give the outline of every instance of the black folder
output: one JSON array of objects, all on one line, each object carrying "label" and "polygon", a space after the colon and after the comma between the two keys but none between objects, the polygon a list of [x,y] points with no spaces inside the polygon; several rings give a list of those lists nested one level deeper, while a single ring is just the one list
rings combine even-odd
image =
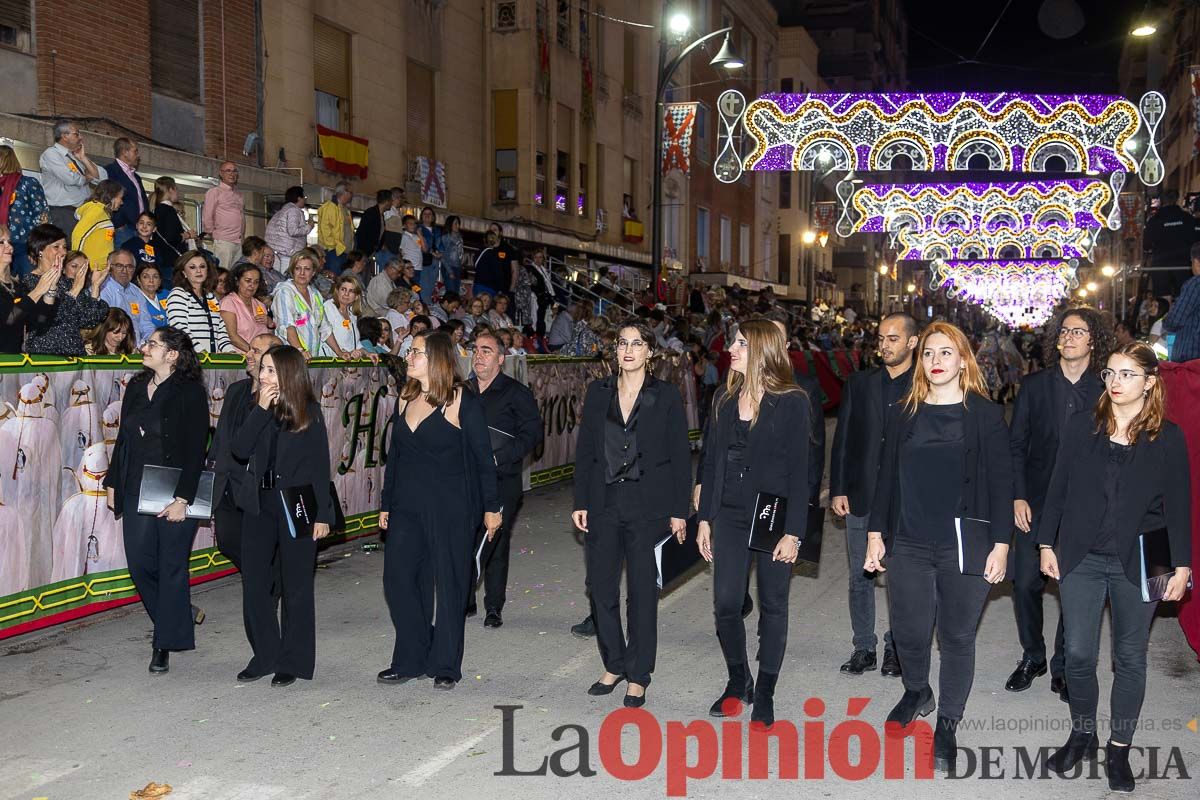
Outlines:
[{"label": "black folder", "polygon": [[[1172,562],[1168,533],[1165,528],[1139,535],[1139,545],[1141,569],[1141,590],[1143,602],[1148,602],[1161,600],[1175,571]],[[1192,582],[1189,578],[1188,588],[1192,588]]]},{"label": "black folder", "polygon": [[773,553],[783,535],[787,516],[787,498],[760,491],[756,498],[748,545],[750,549],[768,553]]},{"label": "black folder", "polygon": [[987,559],[993,547],[991,539],[991,526],[989,521],[963,517],[955,519],[960,574],[984,576]]},{"label": "black folder", "polygon": [[660,589],[665,589],[684,574],[701,559],[697,542],[698,536],[698,515],[692,514],[687,521],[687,532],[685,541],[680,544],[670,532],[661,537],[655,548],[655,554],[658,571],[658,584]]}]

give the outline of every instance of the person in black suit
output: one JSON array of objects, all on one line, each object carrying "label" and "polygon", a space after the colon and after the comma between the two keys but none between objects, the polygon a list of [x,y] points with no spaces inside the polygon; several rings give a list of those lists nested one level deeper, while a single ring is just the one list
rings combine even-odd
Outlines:
[{"label": "person in black suit", "polygon": [[[141,346],[144,370],[130,381],[122,401],[120,425],[111,463],[104,480],[109,506],[123,523],[123,536],[130,575],[154,626],[150,673],[159,674],[169,671],[169,652],[195,649],[188,566],[198,520],[185,518],[187,507],[194,502],[206,455],[208,402],[192,340],[181,331],[168,325],[153,332]],[[173,501],[156,515],[138,513],[143,471],[148,466],[161,466],[181,469]]]},{"label": "person in black suit", "polygon": [[[974,679],[976,631],[991,587],[1004,577],[1013,527],[1011,454],[1003,407],[988,400],[988,390],[964,332],[947,322],[934,322],[923,331],[917,348],[921,361],[900,411],[890,416],[869,523],[865,571],[882,573],[884,555],[888,555],[888,590],[894,641],[903,670],[904,695],[887,717],[888,724],[904,726],[935,709],[934,696],[928,682],[933,631],[936,625],[941,658],[937,721],[934,736],[934,767],[953,772],[957,752],[956,733]],[[982,521],[991,547],[978,542],[968,561],[987,550],[981,576],[961,572],[957,529],[978,530]]]},{"label": "person in black suit", "polygon": [[1191,486],[1186,442],[1178,427],[1164,418],[1165,392],[1154,351],[1143,342],[1119,346],[1100,375],[1107,388],[1092,412],[1079,412],[1068,421],[1036,533],[1042,572],[1058,581],[1065,625],[1066,672],[1072,727],[1067,742],[1046,761],[1054,772],[1070,773],[1083,757],[1095,759],[1098,749],[1096,722],[1099,688],[1096,674],[1101,623],[1106,599],[1111,610],[1114,676],[1111,697],[1111,732],[1104,759],[1110,790],[1130,793],[1135,785],[1128,754],[1144,698],[1149,630],[1158,603],[1143,580],[1142,535],[1167,542],[1170,556],[1160,566],[1171,567],[1161,600],[1180,601],[1191,579]]},{"label": "person in black suit", "polygon": [[1063,623],[1060,613],[1052,657],[1047,665],[1046,643],[1043,634],[1043,595],[1047,579],[1041,574],[1038,551],[1032,536],[1025,536],[1037,527],[1059,446],[1060,433],[1069,418],[1080,411],[1092,409],[1105,388],[1098,376],[1112,347],[1113,336],[1103,318],[1093,308],[1079,307],[1062,312],[1047,328],[1047,340],[1042,350],[1047,354],[1047,368],[1029,375],[1021,383],[1010,426],[1014,481],[1014,518],[1019,532],[1012,551],[1012,581],[1017,630],[1024,655],[1004,686],[1010,692],[1026,691],[1036,677],[1051,671],[1051,689],[1065,701],[1068,697],[1064,674]]},{"label": "person in black suit", "polygon": [[[377,192],[377,205],[367,209],[361,214],[358,227],[355,234],[355,248],[370,258],[382,247],[384,231],[384,214],[393,208],[391,189],[384,189]],[[375,264],[375,272],[382,271],[384,264]]]},{"label": "person in black suit", "polygon": [[454,345],[448,333],[438,331],[416,334],[407,353],[407,380],[392,420],[379,525],[386,533],[383,579],[385,596],[396,633],[391,665],[376,676],[381,684],[398,685],[422,676],[432,677],[436,689],[452,690],[461,678],[465,628],[465,615],[476,531],[483,525],[488,539],[493,539],[502,522],[495,466],[482,400],[463,387],[457,377]]},{"label": "person in black suit", "polygon": [[[604,673],[587,691],[590,696],[609,695],[621,680],[628,680],[625,707],[642,707],[655,663],[657,635],[657,574],[654,547],[670,533],[684,541],[691,480],[691,468],[686,419],[677,387],[654,377],[647,368],[655,346],[655,335],[646,321],[630,317],[618,326],[617,374],[591,382],[586,393],[576,448],[573,524],[584,533],[587,584]],[[620,577],[622,561],[627,569],[627,640],[620,619]]]},{"label": "person in black suit", "polygon": [[[846,520],[847,551],[849,560],[849,607],[853,637],[853,654],[839,669],[844,673],[857,676],[876,667],[875,600],[875,576],[860,569],[866,554],[868,519],[875,489],[887,420],[911,388],[914,362],[913,353],[918,341],[918,323],[906,313],[893,313],[884,317],[880,324],[879,348],[882,365],[853,373],[843,387],[831,455],[830,487],[831,509]],[[902,672],[889,627],[884,636],[884,657],[880,668],[882,676],[899,677]]]},{"label": "person in black suit", "polygon": [[[495,537],[485,544],[481,557],[485,586],[485,627],[497,628],[503,625],[502,612],[505,601],[512,530],[522,499],[522,470],[525,457],[541,445],[543,438],[543,426],[537,403],[530,389],[502,372],[506,354],[497,335],[488,330],[476,336],[473,360],[473,375],[467,385],[481,398],[489,430],[496,468],[498,489],[502,508],[502,524]],[[475,614],[475,584],[479,576],[473,572],[466,616]]]},{"label": "person in black suit", "polygon": [[[231,457],[245,468],[246,478],[234,486],[238,504],[244,511],[244,527],[255,532],[242,541],[243,608],[253,655],[249,663],[236,677],[239,682],[251,682],[273,672],[272,686],[288,686],[298,678],[312,679],[315,669],[315,603],[314,582],[317,542],[328,534],[336,516],[330,485],[330,457],[325,425],[309,379],[304,354],[289,345],[275,345],[260,357],[256,403],[234,435]],[[316,501],[316,508],[308,510],[311,528],[292,517],[287,489],[306,489]],[[282,594],[284,623],[281,630],[271,589],[277,578],[271,564],[278,557]]]},{"label": "person in black suit", "polygon": [[[771,321],[753,318],[740,324],[730,350],[731,364],[726,386],[719,391],[705,430],[706,453],[701,478],[698,543],[702,557],[714,564],[714,607],[718,636],[730,677],[723,692],[710,709],[710,715],[723,716],[730,712],[726,702],[754,703],[751,720],[769,728],[774,722],[773,696],[786,649],[788,602],[791,569],[806,531],[810,496],[808,459],[812,431],[811,398],[794,383],[784,335]],[[758,493],[770,493],[787,499],[784,535],[771,554],[749,550],[748,543]],[[745,627],[741,613],[747,575],[752,557],[756,560],[760,612],[758,681],[752,681],[747,657]]]},{"label": "person in black suit", "polygon": [[136,171],[140,163],[140,153],[137,143],[127,137],[120,137],[114,141],[114,153],[116,160],[107,168],[108,178],[116,182],[122,187],[124,200],[121,207],[111,215],[114,229],[113,245],[120,250],[127,239],[136,235],[136,221],[140,214],[150,210],[147,195],[144,189],[141,177]]}]

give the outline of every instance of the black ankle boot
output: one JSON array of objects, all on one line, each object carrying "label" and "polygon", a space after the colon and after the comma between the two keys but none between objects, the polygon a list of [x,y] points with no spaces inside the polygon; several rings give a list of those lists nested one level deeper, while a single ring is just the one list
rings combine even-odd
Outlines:
[{"label": "black ankle boot", "polygon": [[1133,773],[1129,765],[1129,746],[1118,746],[1110,741],[1106,745],[1106,761],[1105,765],[1110,790],[1117,792],[1130,793],[1135,789],[1135,781]]},{"label": "black ankle boot", "polygon": [[721,696],[712,705],[709,710],[710,716],[719,717],[727,716],[725,709],[725,703],[729,700],[736,700],[744,706],[749,705],[753,702],[754,694],[754,684],[749,674],[748,666],[744,663],[737,665],[728,665],[729,680]]},{"label": "black ankle boot", "polygon": [[934,769],[944,773],[953,773],[957,754],[956,729],[958,721],[947,718],[940,715],[937,718],[933,744],[934,748]]},{"label": "black ankle boot", "polygon": [[1047,765],[1050,770],[1058,774],[1067,774],[1084,758],[1093,760],[1097,757],[1098,745],[1097,734],[1072,731],[1065,745],[1047,758]]},{"label": "black ankle boot", "polygon": [[778,677],[778,673],[769,673],[760,669],[753,697],[753,708],[751,718],[752,723],[759,723],[764,727],[768,729],[773,726],[775,719],[774,714],[773,697]]},{"label": "black ankle boot", "polygon": [[903,727],[909,725],[918,716],[926,716],[935,709],[935,703],[931,688],[927,685],[918,691],[906,689],[901,699],[889,714],[887,718],[887,723],[894,723]]}]

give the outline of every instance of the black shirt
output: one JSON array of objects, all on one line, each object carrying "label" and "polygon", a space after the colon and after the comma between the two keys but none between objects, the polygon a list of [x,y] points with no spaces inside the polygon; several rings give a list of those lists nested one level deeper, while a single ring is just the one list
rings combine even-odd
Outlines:
[{"label": "black shirt", "polygon": [[1089,410],[1094,406],[1095,400],[1092,382],[1086,380],[1084,375],[1074,383],[1069,380],[1060,368],[1055,368],[1055,391],[1059,402],[1060,414],[1060,422],[1064,424],[1073,414],[1083,410]]},{"label": "black shirt", "polygon": [[[130,391],[134,392],[130,407],[122,424],[128,426],[129,436],[129,463],[127,492],[133,496],[139,496],[143,470],[146,465],[164,465],[162,429],[162,400],[165,395],[162,384],[156,387],[153,398],[148,397],[148,383],[131,387]],[[163,384],[175,378],[173,374]]]},{"label": "black shirt", "polygon": [[884,405],[884,418],[886,419],[887,410],[900,401],[911,387],[913,367],[893,379],[885,366],[880,371],[883,389],[882,398]]},{"label": "black shirt", "polygon": [[481,286],[485,286],[495,291],[507,292],[511,286],[513,265],[512,260],[512,249],[501,246],[485,248],[479,255],[476,261],[475,283]]},{"label": "black shirt", "polygon": [[619,391],[613,391],[605,422],[604,439],[606,483],[611,484],[627,480],[636,481],[639,477],[637,438],[637,421],[641,397],[640,391],[627,421],[622,419],[619,397]]},{"label": "black shirt", "polygon": [[899,533],[905,537],[947,544],[956,540],[954,521],[958,504],[964,469],[964,409],[962,404],[938,405],[923,403],[917,413],[910,437],[900,444],[900,469],[901,511]]},{"label": "black shirt", "polygon": [[543,438],[542,422],[536,400],[530,390],[518,381],[500,372],[484,391],[480,392],[478,378],[472,377],[468,385],[480,396],[488,426],[501,433],[490,432],[496,464],[497,474],[501,476],[520,474],[525,456],[537,449]]},{"label": "black shirt", "polygon": [[[743,469],[746,459],[746,450],[750,427],[750,421],[738,417],[734,422],[732,430],[732,436],[727,455],[725,470],[725,481],[727,486],[734,485],[741,480]],[[733,492],[727,492],[723,496],[723,501],[727,499],[733,500]]]},{"label": "black shirt", "polygon": [[1098,532],[1089,552],[1101,555],[1118,556],[1116,540],[1120,476],[1121,469],[1132,451],[1132,446],[1119,444],[1110,440],[1108,444],[1108,457],[1105,469],[1104,491],[1105,511]]}]

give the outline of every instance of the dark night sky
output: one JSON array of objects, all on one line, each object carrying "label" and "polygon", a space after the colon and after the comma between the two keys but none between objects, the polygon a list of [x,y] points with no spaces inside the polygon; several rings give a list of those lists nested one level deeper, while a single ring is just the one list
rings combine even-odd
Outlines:
[{"label": "dark night sky", "polygon": [[[1117,92],[1117,64],[1122,43],[1145,4],[1144,0],[923,0],[904,0],[909,22],[909,82],[912,90],[1018,90],[1062,93]],[[1071,7],[1081,14],[1082,28],[1067,38],[1052,38],[1039,22],[1039,12],[1050,22],[1046,27],[1069,25]],[[982,50],[978,49],[1006,5],[1007,9]]]}]

